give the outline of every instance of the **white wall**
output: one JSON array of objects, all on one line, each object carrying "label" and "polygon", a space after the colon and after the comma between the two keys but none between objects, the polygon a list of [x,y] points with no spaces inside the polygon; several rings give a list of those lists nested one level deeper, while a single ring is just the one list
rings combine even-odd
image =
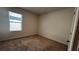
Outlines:
[{"label": "white wall", "polygon": [[[4,30],[4,31],[7,31],[5,32],[5,35],[3,35],[2,39],[0,39],[0,40],[7,40],[7,39],[12,39],[12,38],[23,37],[24,36],[34,35],[34,34],[37,34],[37,16],[34,14],[19,8],[3,8],[3,10],[1,10],[2,8],[0,8],[1,13],[2,11],[5,12],[7,14],[7,17],[4,16],[3,19],[0,18],[1,23],[5,24],[7,26],[5,27],[2,25],[3,28],[5,28],[5,29],[8,28],[8,31],[7,30]],[[23,14],[23,30],[21,32],[11,32],[9,31],[9,19],[8,19],[8,10],[19,13]],[[5,22],[3,22],[1,20],[4,20]],[[0,33],[1,36],[2,34]],[[1,17],[1,14],[0,17]],[[8,32],[6,33],[6,32]],[[4,10],[4,11],[3,10]],[[5,20],[6,20],[6,21]],[[1,27],[1,26],[0,27]]]},{"label": "white wall", "polygon": [[73,18],[74,10],[73,8],[66,8],[68,9],[64,9],[52,12],[42,15],[39,17],[39,25],[38,23],[39,26],[38,33],[43,36],[53,40],[57,41],[61,43],[67,44],[67,42],[66,42],[69,37],[69,36],[71,29],[72,22]]}]

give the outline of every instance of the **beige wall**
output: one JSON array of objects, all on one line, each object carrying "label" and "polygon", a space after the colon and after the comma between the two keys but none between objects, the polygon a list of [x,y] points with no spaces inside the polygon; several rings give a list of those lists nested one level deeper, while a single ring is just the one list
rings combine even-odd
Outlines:
[{"label": "beige wall", "polygon": [[69,8],[60,10],[52,12],[51,12],[47,14],[41,15],[39,18],[39,25],[38,23],[39,26],[38,33],[43,36],[53,40],[57,41],[61,43],[68,44],[66,42],[69,37],[69,34],[71,30],[72,21],[73,19],[74,9],[72,8]]},{"label": "beige wall", "polygon": [[[1,40],[11,39],[14,38],[26,36],[37,34],[37,16],[36,15],[29,12],[27,11],[22,10],[24,9],[16,8],[3,8],[3,9],[6,13],[8,16],[8,10],[19,13],[23,14],[23,28],[21,32],[10,32],[9,29],[7,30],[5,30],[2,32],[6,31],[2,38],[3,39],[0,39]],[[7,20],[5,21],[7,22],[1,22],[6,25],[8,26],[4,27],[2,24],[2,28],[3,27],[6,29],[9,28],[9,19],[8,18],[4,16],[3,20]],[[0,10],[2,12],[1,10],[2,8]],[[0,35],[2,35],[1,33]],[[4,12],[3,11],[3,13],[4,13]],[[6,19],[4,19],[4,18],[5,18]]]}]

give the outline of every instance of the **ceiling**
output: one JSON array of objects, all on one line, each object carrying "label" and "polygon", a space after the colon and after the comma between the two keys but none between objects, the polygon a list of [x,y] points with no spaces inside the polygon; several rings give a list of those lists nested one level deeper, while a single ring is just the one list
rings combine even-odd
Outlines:
[{"label": "ceiling", "polygon": [[42,14],[47,13],[53,11],[60,10],[58,9],[67,8],[65,7],[20,7],[31,12],[39,15]]}]

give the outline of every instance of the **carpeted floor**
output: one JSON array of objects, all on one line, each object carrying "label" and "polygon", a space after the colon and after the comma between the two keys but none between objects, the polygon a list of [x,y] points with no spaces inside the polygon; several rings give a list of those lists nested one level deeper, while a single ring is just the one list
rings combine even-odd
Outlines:
[{"label": "carpeted floor", "polygon": [[50,40],[41,36],[37,35],[35,35],[31,36],[22,38],[9,40],[3,41],[0,42],[0,51],[66,51],[67,46],[63,44],[56,42],[52,40]]}]

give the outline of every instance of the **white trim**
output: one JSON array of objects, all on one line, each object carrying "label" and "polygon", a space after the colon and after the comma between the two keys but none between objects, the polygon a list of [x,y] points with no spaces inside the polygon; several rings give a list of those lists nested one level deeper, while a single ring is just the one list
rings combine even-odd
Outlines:
[{"label": "white trim", "polygon": [[68,47],[68,51],[71,51],[72,49],[73,44],[75,35],[76,30],[78,21],[78,16],[79,8],[76,8],[75,10],[75,14],[73,18],[74,22],[73,26],[71,39],[69,49]]}]

